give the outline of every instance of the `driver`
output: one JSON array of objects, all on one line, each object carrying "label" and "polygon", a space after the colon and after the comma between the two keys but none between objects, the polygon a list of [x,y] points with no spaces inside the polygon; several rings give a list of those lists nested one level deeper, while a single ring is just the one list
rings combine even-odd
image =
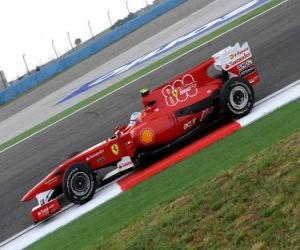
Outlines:
[{"label": "driver", "polygon": [[129,126],[134,126],[138,120],[139,120],[141,116],[141,112],[135,112],[131,114],[130,119]]}]

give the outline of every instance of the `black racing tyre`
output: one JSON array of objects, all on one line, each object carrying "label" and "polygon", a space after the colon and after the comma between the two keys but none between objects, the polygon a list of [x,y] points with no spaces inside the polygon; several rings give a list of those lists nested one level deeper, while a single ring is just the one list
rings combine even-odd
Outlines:
[{"label": "black racing tyre", "polygon": [[255,99],[255,96],[253,88],[246,79],[239,77],[231,78],[225,82],[221,89],[221,101],[220,99],[221,110],[231,117],[237,119],[249,114],[253,107]]},{"label": "black racing tyre", "polygon": [[94,173],[91,168],[87,165],[81,163],[77,163],[70,167],[66,170],[63,177],[63,181],[62,185],[63,191],[68,200],[76,204],[83,204],[89,201],[93,196],[95,192],[96,186],[96,178]]}]

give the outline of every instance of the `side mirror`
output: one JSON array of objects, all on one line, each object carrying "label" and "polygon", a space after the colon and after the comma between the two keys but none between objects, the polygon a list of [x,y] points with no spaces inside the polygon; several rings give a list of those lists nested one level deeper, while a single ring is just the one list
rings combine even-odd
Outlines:
[{"label": "side mirror", "polygon": [[119,125],[121,126],[117,126],[114,130],[115,132],[120,131],[121,132],[127,128],[127,125]]}]

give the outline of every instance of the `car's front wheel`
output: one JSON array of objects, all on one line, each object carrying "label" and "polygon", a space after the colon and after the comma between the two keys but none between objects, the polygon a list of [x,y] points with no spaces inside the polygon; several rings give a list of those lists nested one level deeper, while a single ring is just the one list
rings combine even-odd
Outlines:
[{"label": "car's front wheel", "polygon": [[94,173],[91,168],[87,165],[80,163],[75,164],[67,169],[64,174],[63,181],[62,185],[64,193],[68,200],[76,204],[83,204],[89,201],[93,196],[95,192],[96,188],[96,178]]},{"label": "car's front wheel", "polygon": [[253,107],[255,99],[255,96],[253,88],[246,79],[238,77],[234,77],[236,78],[231,78],[225,82],[221,90],[221,109],[228,115],[233,118],[240,118],[246,115],[250,112]]}]

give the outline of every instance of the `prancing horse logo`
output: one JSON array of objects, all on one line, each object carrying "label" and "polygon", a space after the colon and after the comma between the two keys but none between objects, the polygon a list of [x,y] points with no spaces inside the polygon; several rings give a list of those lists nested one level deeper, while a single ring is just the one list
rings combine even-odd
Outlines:
[{"label": "prancing horse logo", "polygon": [[118,144],[113,144],[111,147],[112,153],[116,155],[120,154],[119,153],[119,148]]}]

